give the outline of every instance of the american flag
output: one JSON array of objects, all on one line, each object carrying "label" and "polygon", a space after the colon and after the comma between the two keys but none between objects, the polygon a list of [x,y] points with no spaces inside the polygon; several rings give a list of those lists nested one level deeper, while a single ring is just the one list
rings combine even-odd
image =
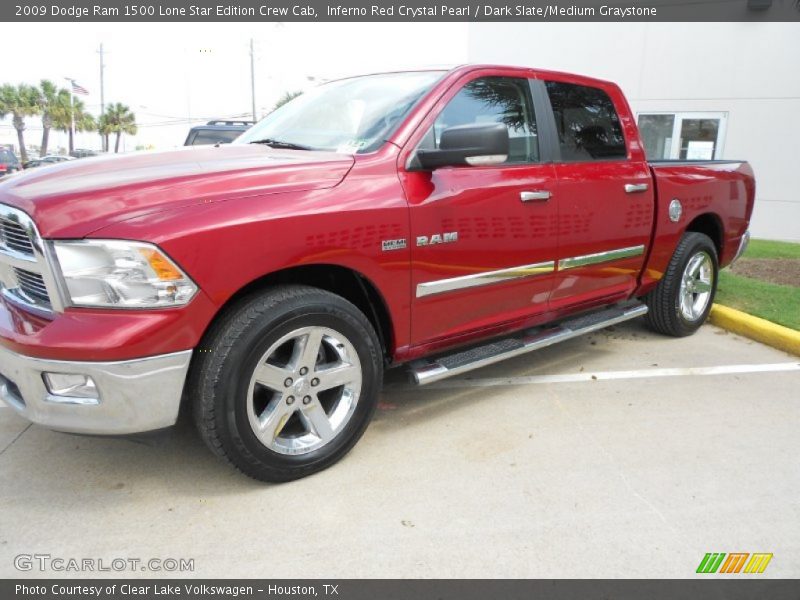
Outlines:
[{"label": "american flag", "polygon": [[73,80],[71,82],[73,95],[74,94],[85,95],[89,95],[89,93],[87,89],[82,86],[78,84]]}]

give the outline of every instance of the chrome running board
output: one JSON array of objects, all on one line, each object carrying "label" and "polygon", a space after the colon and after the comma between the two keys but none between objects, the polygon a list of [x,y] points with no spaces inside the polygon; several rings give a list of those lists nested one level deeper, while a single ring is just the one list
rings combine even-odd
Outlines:
[{"label": "chrome running board", "polygon": [[564,341],[619,323],[642,316],[648,312],[648,307],[636,300],[569,319],[552,326],[527,330],[513,337],[504,338],[490,343],[435,358],[414,361],[409,364],[409,371],[413,382],[424,385],[489,365]]}]

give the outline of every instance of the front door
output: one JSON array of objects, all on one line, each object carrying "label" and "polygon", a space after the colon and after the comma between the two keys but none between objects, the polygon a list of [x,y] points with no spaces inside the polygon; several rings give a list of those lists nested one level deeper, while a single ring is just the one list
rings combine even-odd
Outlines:
[{"label": "front door", "polygon": [[489,166],[467,166],[439,168],[433,171],[401,171],[410,207],[412,274],[412,344],[426,344],[478,331],[546,311],[552,286],[557,243],[556,208],[549,196],[554,180],[553,166],[541,162],[536,120],[528,80],[489,72],[469,74],[443,98],[411,143],[418,148],[436,148],[443,130],[454,126],[479,123],[504,123],[509,127],[510,153],[505,163]]}]

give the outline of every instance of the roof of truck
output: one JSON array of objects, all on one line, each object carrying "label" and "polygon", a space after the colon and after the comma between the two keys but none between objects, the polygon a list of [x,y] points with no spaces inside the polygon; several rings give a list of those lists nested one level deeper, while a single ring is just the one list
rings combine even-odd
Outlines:
[{"label": "roof of truck", "polygon": [[323,83],[327,83],[359,77],[397,73],[433,71],[438,71],[443,73],[460,72],[467,73],[474,70],[495,69],[513,70],[522,73],[533,74],[539,76],[553,76],[562,79],[579,79],[585,82],[593,82],[604,85],[617,85],[611,81],[581,74],[545,69],[522,65],[509,65],[489,63],[465,63],[461,64],[450,64],[428,65],[413,67],[407,67],[382,71],[358,73],[337,77]]}]

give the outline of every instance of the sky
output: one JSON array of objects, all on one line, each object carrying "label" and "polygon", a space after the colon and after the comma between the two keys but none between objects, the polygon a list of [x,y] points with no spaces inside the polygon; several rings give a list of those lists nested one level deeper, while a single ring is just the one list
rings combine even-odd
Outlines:
[{"label": "sky", "polygon": [[[285,92],[304,90],[322,81],[348,75],[435,64],[458,64],[467,61],[467,23],[150,23],[43,23],[5,24],[0,25],[0,39],[5,47],[18,49],[21,60],[4,61],[0,75],[0,83],[38,83],[43,77],[66,87],[65,77],[73,78],[91,94],[80,97],[95,116],[100,113],[100,65],[98,50],[102,42],[105,53],[105,102],[123,102],[136,114],[139,132],[135,137],[124,137],[121,150],[133,150],[138,146],[166,149],[182,145],[191,126],[216,118],[231,117],[250,118],[252,110],[250,76],[250,39],[254,39],[256,106],[258,116],[264,116]],[[41,118],[33,117],[26,121],[25,145],[41,143]],[[10,117],[0,122],[0,143],[18,144]],[[75,148],[99,149],[99,136],[91,133],[78,133]],[[51,132],[50,145],[52,151],[67,145],[66,133]]]}]

